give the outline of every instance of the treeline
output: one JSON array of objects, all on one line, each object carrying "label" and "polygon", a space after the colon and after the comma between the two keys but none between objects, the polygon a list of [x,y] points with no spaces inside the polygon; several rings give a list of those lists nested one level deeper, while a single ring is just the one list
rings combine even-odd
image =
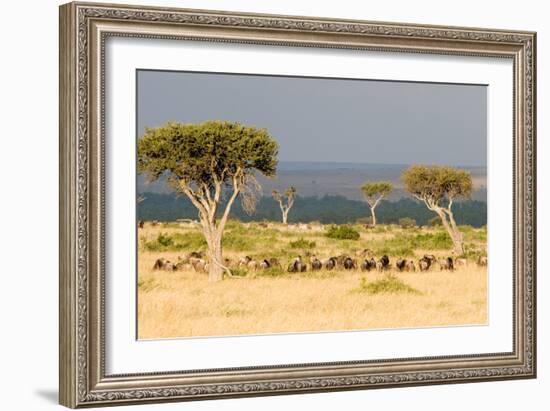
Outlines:
[{"label": "treeline", "polygon": [[[370,214],[368,206],[365,202],[349,199],[342,196],[327,196],[320,197],[297,197],[289,217],[289,223],[318,221],[324,224],[340,224],[353,223],[360,219],[366,219]],[[143,193],[144,200],[137,205],[137,219],[145,220],[172,221],[183,218],[198,219],[197,210],[186,197],[171,194]],[[385,224],[398,223],[401,218],[407,217],[412,218],[420,225],[426,225],[437,215],[427,209],[425,205],[409,198],[402,198],[397,201],[382,201],[377,209],[377,222]],[[486,202],[472,201],[454,202],[453,208],[457,224],[479,227],[487,224],[487,207]],[[281,212],[277,203],[270,197],[264,197],[259,198],[255,213],[251,215],[246,214],[239,203],[235,204],[231,211],[231,216],[242,221],[259,221],[266,220],[281,221]]]}]

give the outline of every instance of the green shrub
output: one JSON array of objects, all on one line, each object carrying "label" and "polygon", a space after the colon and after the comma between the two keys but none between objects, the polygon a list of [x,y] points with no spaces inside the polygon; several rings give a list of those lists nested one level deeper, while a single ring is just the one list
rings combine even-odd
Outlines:
[{"label": "green shrub", "polygon": [[477,241],[486,242],[487,240],[487,232],[486,227],[478,229],[474,229],[473,227],[469,226],[461,226],[459,227],[460,231],[464,234],[464,240],[467,241]]},{"label": "green shrub", "polygon": [[375,247],[373,250],[375,254],[380,256],[383,255],[393,256],[406,257],[414,257],[414,250],[410,246],[404,245],[395,245],[391,246],[388,245],[384,246]]},{"label": "green shrub", "polygon": [[452,247],[452,241],[446,232],[440,231],[433,233],[415,233],[413,229],[413,233],[402,234],[397,234],[391,237],[371,242],[369,246],[376,255],[401,256],[401,257],[414,256],[414,250],[419,249],[429,250],[448,249]]},{"label": "green shrub", "polygon": [[399,225],[404,229],[413,228],[417,226],[416,220],[413,219],[408,217],[404,217],[399,219]]},{"label": "green shrub", "polygon": [[228,231],[223,236],[222,243],[224,248],[229,250],[236,251],[250,251],[256,249],[259,240],[255,237],[233,231]]},{"label": "green shrub", "polygon": [[303,238],[299,238],[299,239],[295,241],[291,241],[289,244],[290,248],[295,249],[312,249],[316,247],[316,242],[314,241],[310,241],[306,240]]},{"label": "green shrub", "polygon": [[336,225],[330,227],[326,234],[328,238],[336,239],[353,240],[358,240],[360,237],[360,233],[353,228],[347,225]]},{"label": "green shrub", "polygon": [[377,226],[368,229],[369,232],[376,233],[385,233],[389,231],[391,231],[391,227],[386,225],[375,225]]},{"label": "green shrub", "polygon": [[206,241],[201,233],[195,232],[191,232],[189,233],[174,233],[172,234],[160,233],[155,240],[147,242],[144,244],[146,250],[159,252],[160,251],[200,250],[206,248]]},{"label": "green shrub", "polygon": [[366,278],[361,278],[359,287],[358,291],[367,293],[372,295],[386,293],[394,294],[399,293],[421,294],[420,292],[407,284],[395,276],[388,274],[382,278],[369,283]]},{"label": "green shrub", "polygon": [[231,270],[231,274],[234,276],[241,277],[245,277],[248,273],[248,271],[242,268],[232,268]]},{"label": "green shrub", "polygon": [[445,231],[440,231],[435,233],[416,234],[412,239],[413,246],[414,248],[429,249],[446,249],[451,248],[453,244],[451,238]]}]

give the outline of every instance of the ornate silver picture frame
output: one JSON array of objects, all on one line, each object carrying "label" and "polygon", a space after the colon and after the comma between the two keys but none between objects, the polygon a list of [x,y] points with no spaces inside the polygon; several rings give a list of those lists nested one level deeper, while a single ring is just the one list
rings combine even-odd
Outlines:
[{"label": "ornate silver picture frame", "polygon": [[[531,32],[325,19],[316,18],[84,3],[77,2],[60,6],[60,357],[60,403],[71,408],[125,404],[300,393],[529,378],[536,378],[536,34]],[[275,365],[266,357],[263,366],[246,366],[216,369],[195,369],[133,374],[110,374],[106,373],[105,258],[105,179],[105,114],[106,84],[104,74],[106,61],[105,42],[116,37],[245,44],[305,48],[323,48],[436,55],[469,56],[507,59],[513,63],[513,78],[509,80],[513,91],[513,249],[498,251],[506,254],[513,253],[513,330],[511,351],[480,354],[364,360],[352,358],[348,361]]]}]

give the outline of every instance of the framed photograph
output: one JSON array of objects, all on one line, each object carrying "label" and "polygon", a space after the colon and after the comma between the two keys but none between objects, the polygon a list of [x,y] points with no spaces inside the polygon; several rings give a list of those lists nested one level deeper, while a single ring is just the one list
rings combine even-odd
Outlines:
[{"label": "framed photograph", "polygon": [[69,3],[60,8],[60,403],[72,407],[220,398],[528,378],[536,377],[536,320],[535,99],[536,35],[526,32],[84,3]]}]

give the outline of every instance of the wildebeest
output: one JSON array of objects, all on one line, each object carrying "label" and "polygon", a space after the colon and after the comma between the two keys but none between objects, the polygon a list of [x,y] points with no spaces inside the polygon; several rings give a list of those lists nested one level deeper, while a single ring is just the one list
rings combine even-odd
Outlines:
[{"label": "wildebeest", "polygon": [[202,252],[193,251],[188,254],[189,259],[190,258],[192,257],[197,258],[203,258],[205,257],[205,253],[201,251]]},{"label": "wildebeest", "polygon": [[344,259],[343,265],[344,269],[349,270],[356,268],[356,264],[354,260],[350,257],[348,257]]},{"label": "wildebeest", "polygon": [[158,258],[155,262],[153,269],[158,270],[177,270],[177,265],[172,263],[172,262],[163,258]]},{"label": "wildebeest", "polygon": [[334,257],[329,257],[328,259],[324,260],[321,262],[323,267],[330,271],[330,270],[334,269],[337,264],[337,259]]},{"label": "wildebeest", "polygon": [[436,257],[433,255],[424,255],[424,257],[422,257],[430,261],[430,265],[433,265],[436,261]]},{"label": "wildebeest", "polygon": [[261,264],[257,262],[259,261],[253,260],[252,259],[247,263],[246,267],[249,269],[254,271],[258,269],[260,265]]},{"label": "wildebeest", "polygon": [[390,261],[388,256],[387,255],[383,255],[379,260],[379,262],[381,265],[381,270],[383,270],[388,269],[390,265]]},{"label": "wildebeest", "polygon": [[143,220],[139,220],[138,222],[138,226],[140,229],[144,228],[144,222]]},{"label": "wildebeest", "polygon": [[153,269],[158,270],[158,269],[162,269],[164,267],[165,263],[166,260],[164,258],[160,258],[156,260],[154,264]]},{"label": "wildebeest", "polygon": [[369,259],[365,259],[361,265],[361,267],[360,267],[362,271],[369,271],[376,268],[376,261],[371,257],[369,261]]},{"label": "wildebeest", "polygon": [[423,259],[420,259],[418,263],[420,271],[425,271],[429,270],[430,266],[430,265],[429,261],[426,260],[422,258]]},{"label": "wildebeest", "polygon": [[435,256],[431,255],[424,255],[419,261],[419,265],[420,271],[425,271],[429,270],[432,265],[436,260]]},{"label": "wildebeest", "polygon": [[183,256],[178,256],[178,262],[189,263],[187,262],[192,262],[192,260],[194,260],[201,259],[205,257],[205,253],[203,252],[196,252],[194,251],[192,252],[187,253]]},{"label": "wildebeest", "polygon": [[342,254],[336,257],[336,266],[340,268],[343,268],[344,266],[344,261],[350,257],[346,254]]},{"label": "wildebeest", "polygon": [[487,256],[480,256],[478,259],[477,264],[480,266],[487,266],[488,262],[488,260]]},{"label": "wildebeest", "polygon": [[407,262],[405,259],[401,258],[396,261],[396,267],[399,271],[403,271],[405,269]]},{"label": "wildebeest", "polygon": [[465,258],[460,257],[455,259],[455,266],[467,266],[467,259]]},{"label": "wildebeest", "polygon": [[264,259],[259,263],[259,268],[264,269],[270,268],[270,264],[268,260]]},{"label": "wildebeest", "polygon": [[201,272],[203,273],[208,271],[208,264],[204,259],[196,258],[190,258],[190,262],[193,268],[196,272]]},{"label": "wildebeest", "polygon": [[312,271],[316,271],[321,269],[323,265],[321,261],[320,261],[315,255],[310,258],[310,262]]},{"label": "wildebeest", "polygon": [[238,267],[247,267],[249,262],[252,260],[251,257],[247,256],[243,256],[245,257],[240,258],[238,263]]},{"label": "wildebeest", "polygon": [[454,270],[454,266],[452,257],[446,257],[448,258],[443,258],[439,260],[439,265],[441,270],[447,270],[452,271]]},{"label": "wildebeest", "polygon": [[293,260],[289,265],[287,271],[292,273],[299,272],[305,272],[307,268],[306,264],[303,263],[302,260],[301,256],[299,256]]},{"label": "wildebeest", "polygon": [[405,266],[405,270],[410,272],[414,272],[416,271],[416,267],[415,266],[414,261],[410,260],[408,261],[407,261]]}]

